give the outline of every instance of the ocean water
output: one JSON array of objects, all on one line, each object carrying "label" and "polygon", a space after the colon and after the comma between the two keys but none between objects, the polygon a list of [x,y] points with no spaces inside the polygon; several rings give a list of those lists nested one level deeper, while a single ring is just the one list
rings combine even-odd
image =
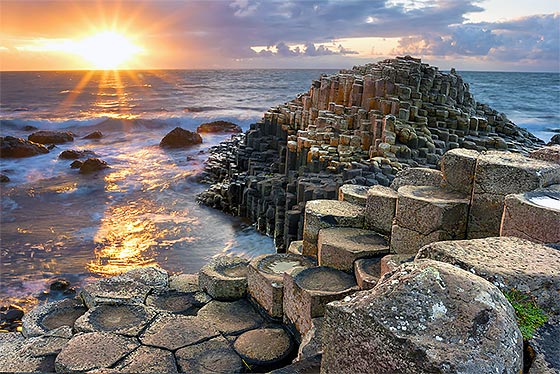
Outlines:
[{"label": "ocean water", "polygon": [[[53,279],[63,277],[77,287],[97,278],[119,273],[138,266],[158,265],[172,272],[195,272],[212,257],[221,253],[236,254],[248,257],[275,251],[272,240],[257,233],[248,223],[196,204],[194,196],[205,188],[193,178],[203,167],[207,149],[225,139],[228,135],[205,135],[203,144],[184,150],[163,150],[158,147],[160,139],[176,125],[193,131],[200,123],[218,119],[233,121],[246,129],[271,106],[288,101],[308,89],[312,80],[332,70],[230,70],[176,71],[91,72],[0,72],[0,134],[26,138],[33,130],[24,130],[25,126],[70,131],[77,135],[74,142],[56,146],[49,154],[21,159],[1,159],[1,171],[10,177],[11,182],[1,185],[0,252],[0,303],[16,302],[32,304]],[[463,76],[477,99],[508,115],[515,122],[547,141],[560,127],[560,74],[491,73],[465,72]],[[71,161],[58,159],[58,155],[65,149],[87,149],[93,151],[112,167],[102,174],[85,176],[70,168]],[[104,137],[99,140],[85,140],[80,138],[96,130],[103,131]]]}]

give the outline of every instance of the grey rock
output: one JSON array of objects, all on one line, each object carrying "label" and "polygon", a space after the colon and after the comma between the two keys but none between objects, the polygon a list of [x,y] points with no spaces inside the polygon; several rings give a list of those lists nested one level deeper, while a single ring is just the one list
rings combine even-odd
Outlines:
[{"label": "grey rock", "polygon": [[384,277],[374,289],[360,292],[328,305],[323,325],[323,354],[321,373],[359,373],[372,372],[395,373],[432,373],[436,372],[455,373],[518,373],[522,370],[523,342],[521,334],[516,324],[514,311],[499,289],[480,277],[448,264],[430,260],[401,265],[393,274]]},{"label": "grey rock", "polygon": [[137,281],[125,275],[121,275],[101,280],[85,286],[80,294],[85,303],[88,308],[92,308],[97,305],[102,304],[143,304],[152,287]]},{"label": "grey rock", "polygon": [[391,184],[391,188],[397,191],[400,187],[409,185],[416,186],[427,186],[440,187],[442,183],[443,179],[443,175],[440,171],[431,169],[423,168],[408,168],[397,173],[396,177]]},{"label": "grey rock", "polygon": [[144,346],[140,346],[116,365],[112,370],[117,373],[168,373],[170,374],[178,372],[176,362],[173,353],[167,350]]},{"label": "grey rock", "polygon": [[227,301],[239,299],[245,296],[247,289],[247,280],[246,273],[249,260],[239,257],[220,256],[202,267],[198,277],[200,290],[207,292],[214,299]]},{"label": "grey rock", "polygon": [[233,350],[227,340],[220,336],[210,340],[179,349],[175,354],[180,371],[184,373],[238,373],[243,372],[244,366],[239,355]]},{"label": "grey rock", "polygon": [[246,332],[238,337],[234,344],[235,351],[251,366],[257,366],[253,369],[258,369],[270,367],[280,363],[289,356],[294,346],[290,336],[283,328],[267,328],[263,329],[259,329]]},{"label": "grey rock", "polygon": [[113,305],[104,304],[95,306],[75,321],[75,330],[82,332],[92,332],[96,331],[107,332],[128,336],[137,336],[144,328],[156,315],[154,310],[143,305]]},{"label": "grey rock", "polygon": [[255,310],[251,304],[246,299],[236,301],[232,302],[212,301],[203,307],[198,313],[198,317],[209,322],[224,335],[236,335],[249,330],[257,328],[264,322],[261,316]]},{"label": "grey rock", "polygon": [[81,158],[90,157],[95,157],[96,155],[93,151],[85,150],[66,150],[62,152],[61,152],[59,156],[57,156],[61,159],[74,160]]},{"label": "grey rock", "polygon": [[76,320],[88,310],[79,299],[64,299],[62,300],[48,303],[37,306],[29,312],[25,314],[22,320],[22,332],[24,336],[28,337],[44,335],[63,326],[73,327]]}]

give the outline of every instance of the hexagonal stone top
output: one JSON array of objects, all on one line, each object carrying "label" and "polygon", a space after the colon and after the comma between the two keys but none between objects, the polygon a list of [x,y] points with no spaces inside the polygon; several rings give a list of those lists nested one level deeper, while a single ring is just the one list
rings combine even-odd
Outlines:
[{"label": "hexagonal stone top", "polygon": [[212,301],[202,308],[198,313],[198,317],[210,322],[217,329],[225,335],[235,335],[251,329],[258,328],[263,322],[263,318],[258,314],[250,303],[246,299],[243,299],[231,302]]},{"label": "hexagonal stone top", "polygon": [[354,228],[340,227],[335,227],[320,230],[321,243],[339,247],[343,247],[347,251],[356,253],[365,251],[368,252],[378,251],[380,253],[384,253],[389,251],[389,246],[386,239],[382,236],[373,231]]},{"label": "hexagonal stone top", "polygon": [[131,336],[137,336],[140,331],[151,321],[156,314],[155,311],[142,305],[100,305],[89,310],[82,316],[76,320],[75,326],[76,330],[84,332],[102,331],[111,332],[122,335]]},{"label": "hexagonal stone top", "polygon": [[248,264],[248,260],[240,257],[222,256],[213,260],[202,268],[201,271],[211,274],[215,276],[220,276],[226,278],[246,278],[246,268]]},{"label": "hexagonal stone top", "polygon": [[240,356],[250,364],[262,365],[266,365],[281,361],[288,356],[292,349],[293,345],[290,337],[284,329],[280,328],[267,328],[248,331],[238,337],[234,344],[234,348]]},{"label": "hexagonal stone top", "polygon": [[75,321],[87,311],[80,299],[65,299],[59,301],[47,303],[36,307],[25,315],[22,320],[22,332],[24,336],[29,337],[42,335],[52,330],[65,326],[73,327]]},{"label": "hexagonal stone top", "polygon": [[256,258],[250,263],[262,274],[272,280],[282,283],[284,273],[293,274],[304,269],[315,266],[315,261],[307,257],[293,254],[273,254],[269,255],[264,255]]},{"label": "hexagonal stone top", "polygon": [[458,192],[445,190],[439,187],[427,186],[413,186],[409,185],[398,188],[399,199],[401,196],[434,204],[459,203],[468,204],[470,201],[468,197]]},{"label": "hexagonal stone top", "polygon": [[554,191],[536,191],[523,194],[524,199],[529,202],[540,207],[553,210],[560,211],[560,192]]},{"label": "hexagonal stone top", "polygon": [[357,286],[354,276],[339,270],[328,267],[321,266],[306,269],[298,273],[294,278],[294,282],[302,289],[315,293],[336,293],[346,291]]},{"label": "hexagonal stone top", "polygon": [[319,216],[329,216],[346,217],[351,218],[359,216],[363,213],[363,208],[359,206],[345,201],[329,200],[313,200],[307,202],[305,207],[306,213],[310,213]]}]

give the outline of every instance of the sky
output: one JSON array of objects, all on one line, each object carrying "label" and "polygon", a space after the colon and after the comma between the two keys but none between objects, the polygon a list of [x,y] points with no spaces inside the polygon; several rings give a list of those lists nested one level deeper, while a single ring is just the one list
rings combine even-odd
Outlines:
[{"label": "sky", "polygon": [[395,56],[411,55],[442,69],[501,71],[560,71],[560,1],[556,0],[367,0],[298,1],[282,0],[222,0],[184,1],[164,0],[138,1],[130,0],[38,1],[26,0],[10,1],[0,0],[0,70],[58,70],[107,68],[111,67],[143,69],[286,68],[346,68]]}]

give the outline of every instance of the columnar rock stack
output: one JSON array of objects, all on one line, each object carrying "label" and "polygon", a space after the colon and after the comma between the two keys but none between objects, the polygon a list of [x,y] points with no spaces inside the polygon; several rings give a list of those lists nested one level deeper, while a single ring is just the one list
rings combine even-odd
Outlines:
[{"label": "columnar rock stack", "polygon": [[278,248],[284,249],[293,241],[303,238],[303,211],[307,201],[319,199],[336,199],[339,187],[344,184],[373,185],[389,186],[398,172],[409,167],[437,168],[443,154],[450,149],[465,148],[480,151],[495,149],[527,153],[543,142],[486,105],[476,102],[467,85],[455,70],[445,73],[416,59],[406,56],[357,67],[331,75],[325,75],[314,81],[308,91],[289,102],[270,109],[259,123],[252,125],[245,138],[241,136],[215,149],[207,164],[208,180],[216,184],[200,196],[202,203],[254,220],[260,231],[274,237]]}]

